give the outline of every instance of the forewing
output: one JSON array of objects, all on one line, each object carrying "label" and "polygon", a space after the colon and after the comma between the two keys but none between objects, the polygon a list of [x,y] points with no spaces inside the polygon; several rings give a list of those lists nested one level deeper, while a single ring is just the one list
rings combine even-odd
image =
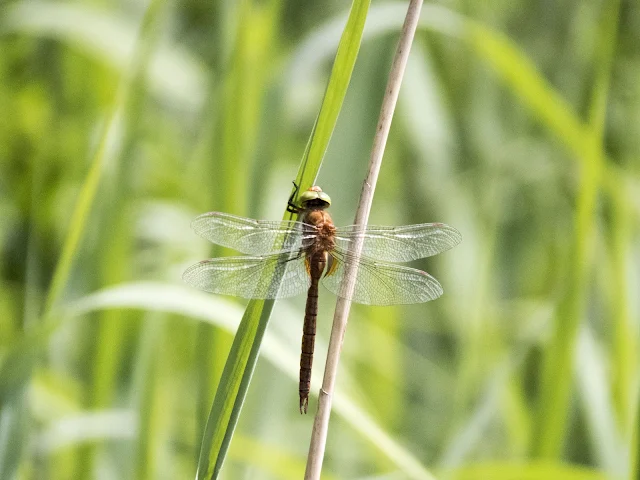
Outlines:
[{"label": "forewing", "polygon": [[219,212],[210,212],[199,216],[191,223],[195,232],[206,239],[216,244],[230,248],[249,255],[264,255],[280,251],[298,251],[302,245],[306,245],[314,236],[314,227],[295,221],[270,221],[256,220]]},{"label": "forewing", "polygon": [[309,286],[309,278],[304,263],[304,255],[288,252],[263,256],[249,256],[218,258],[206,260],[190,266],[183,274],[183,281],[192,286],[213,293],[253,299],[270,299],[290,297],[304,292]]},{"label": "forewing", "polygon": [[[323,277],[322,283],[329,290],[340,297],[347,298],[357,303],[372,305],[410,304],[426,302],[437,298],[442,295],[443,291],[441,286],[436,279],[423,271],[403,266],[384,263],[362,256],[357,259],[346,252],[335,250],[330,253],[333,264],[330,269],[331,273]],[[346,278],[347,272],[355,262],[357,269],[350,277]],[[353,292],[349,294],[348,281],[343,280],[350,280],[353,285]]]},{"label": "forewing", "polygon": [[454,228],[448,225],[440,223],[429,223],[395,227],[383,226],[361,226],[355,225],[337,228],[335,237],[336,245],[344,250],[349,250],[351,244],[359,238],[363,240],[363,254],[376,260],[391,262],[406,262],[421,258],[432,256],[445,251],[459,244],[461,240],[461,234]]}]

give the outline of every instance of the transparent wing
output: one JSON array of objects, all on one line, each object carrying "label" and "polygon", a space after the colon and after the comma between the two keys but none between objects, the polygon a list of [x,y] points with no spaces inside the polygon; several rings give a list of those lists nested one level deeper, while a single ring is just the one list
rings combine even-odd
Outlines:
[{"label": "transparent wing", "polygon": [[392,262],[406,262],[421,258],[432,256],[445,251],[459,244],[461,240],[461,234],[453,227],[440,223],[429,223],[395,227],[383,226],[361,226],[355,225],[337,228],[335,237],[336,245],[344,250],[349,250],[350,244],[359,238],[363,239],[363,254],[377,260]]},{"label": "transparent wing", "polygon": [[249,255],[264,255],[281,251],[297,251],[302,246],[313,240],[316,230],[313,226],[294,221],[267,221],[250,219],[219,212],[211,212],[198,216],[192,223],[193,230],[204,238],[216,244],[230,248]]},{"label": "transparent wing", "polygon": [[[362,256],[358,259],[339,249],[335,249],[330,254],[331,258],[330,262],[335,262],[328,271],[332,272],[323,277],[322,283],[329,290],[340,297],[348,298],[357,303],[372,305],[410,304],[426,302],[437,298],[442,295],[443,289],[436,279],[423,271],[403,266],[378,262],[370,258]],[[349,279],[354,285],[353,293],[348,294],[347,282],[343,282],[347,271],[353,263],[357,263],[357,271]]]},{"label": "transparent wing", "polygon": [[216,258],[203,261],[189,267],[183,274],[183,281],[192,286],[213,293],[255,299],[270,299],[290,297],[304,292],[309,286],[309,279],[304,262],[304,255],[299,255],[293,252],[286,252],[278,254],[261,256],[251,256]]}]

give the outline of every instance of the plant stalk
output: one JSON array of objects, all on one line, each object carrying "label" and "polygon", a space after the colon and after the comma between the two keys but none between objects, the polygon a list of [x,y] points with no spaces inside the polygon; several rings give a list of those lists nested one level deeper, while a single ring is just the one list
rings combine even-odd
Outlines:
[{"label": "plant stalk", "polygon": [[[410,50],[420,16],[423,0],[410,0],[397,49],[393,61],[382,104],[371,153],[368,174],[364,181],[354,224],[366,226],[370,212],[373,197],[390,128]],[[351,304],[350,300],[339,297],[337,303],[330,338],[322,387],[319,393],[318,408],[313,427],[304,480],[319,480],[324,456],[333,394],[343,340]],[[347,266],[345,280],[349,282],[347,292],[353,291],[353,279],[357,267],[354,262]],[[356,257],[360,255],[362,248],[362,240],[353,243],[350,250]]]}]

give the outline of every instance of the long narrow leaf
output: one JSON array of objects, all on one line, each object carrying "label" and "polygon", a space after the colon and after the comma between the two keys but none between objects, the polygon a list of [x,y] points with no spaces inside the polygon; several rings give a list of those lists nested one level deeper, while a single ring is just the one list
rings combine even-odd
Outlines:
[{"label": "long narrow leaf", "polygon": [[303,189],[311,185],[315,179],[336,124],[351,77],[359,49],[370,4],[370,0],[355,0],[352,5],[351,10],[338,47],[334,63],[317,120],[315,124],[296,179]]}]

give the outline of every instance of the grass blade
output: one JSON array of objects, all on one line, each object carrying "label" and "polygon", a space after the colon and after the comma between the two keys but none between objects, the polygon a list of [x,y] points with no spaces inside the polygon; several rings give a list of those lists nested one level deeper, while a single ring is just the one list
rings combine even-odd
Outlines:
[{"label": "grass blade", "polygon": [[589,427],[589,435],[597,465],[608,472],[614,478],[629,478],[629,460],[630,454],[617,428],[610,387],[604,365],[606,365],[602,349],[590,328],[585,325],[580,330],[574,365],[577,372],[577,379],[578,389],[581,393],[580,398],[583,404],[583,408]]},{"label": "grass blade", "polygon": [[25,442],[28,430],[23,423],[26,417],[27,404],[26,397],[26,389],[23,388],[7,402],[3,402],[0,411],[0,478],[15,478],[25,446]]},{"label": "grass blade", "polygon": [[574,372],[572,366],[580,327],[588,303],[594,236],[597,213],[597,200],[606,163],[602,150],[604,137],[606,103],[609,90],[613,54],[615,50],[619,12],[619,1],[613,1],[604,5],[603,18],[600,34],[600,47],[596,58],[598,65],[594,82],[585,141],[586,149],[579,190],[577,196],[574,217],[574,234],[566,274],[566,291],[559,304],[553,333],[543,360],[541,383],[540,405],[536,451],[541,458],[556,459],[562,455],[568,423]]},{"label": "grass blade", "polygon": [[88,216],[93,204],[103,174],[114,152],[112,146],[116,139],[124,111],[129,101],[131,91],[135,81],[143,72],[143,67],[147,64],[141,60],[149,56],[148,52],[150,45],[149,27],[158,13],[162,4],[160,0],[153,0],[149,6],[142,23],[139,42],[132,56],[129,70],[125,72],[111,110],[101,132],[98,146],[72,215],[69,230],[63,246],[61,256],[55,269],[45,304],[45,315],[50,312],[61,296],[67,283],[74,259],[88,222]]},{"label": "grass blade", "polygon": [[360,46],[369,7],[371,0],[355,0],[352,5],[351,10],[338,47],[334,63],[317,120],[315,124],[296,179],[302,191],[313,184],[335,127],[350,80]]}]

